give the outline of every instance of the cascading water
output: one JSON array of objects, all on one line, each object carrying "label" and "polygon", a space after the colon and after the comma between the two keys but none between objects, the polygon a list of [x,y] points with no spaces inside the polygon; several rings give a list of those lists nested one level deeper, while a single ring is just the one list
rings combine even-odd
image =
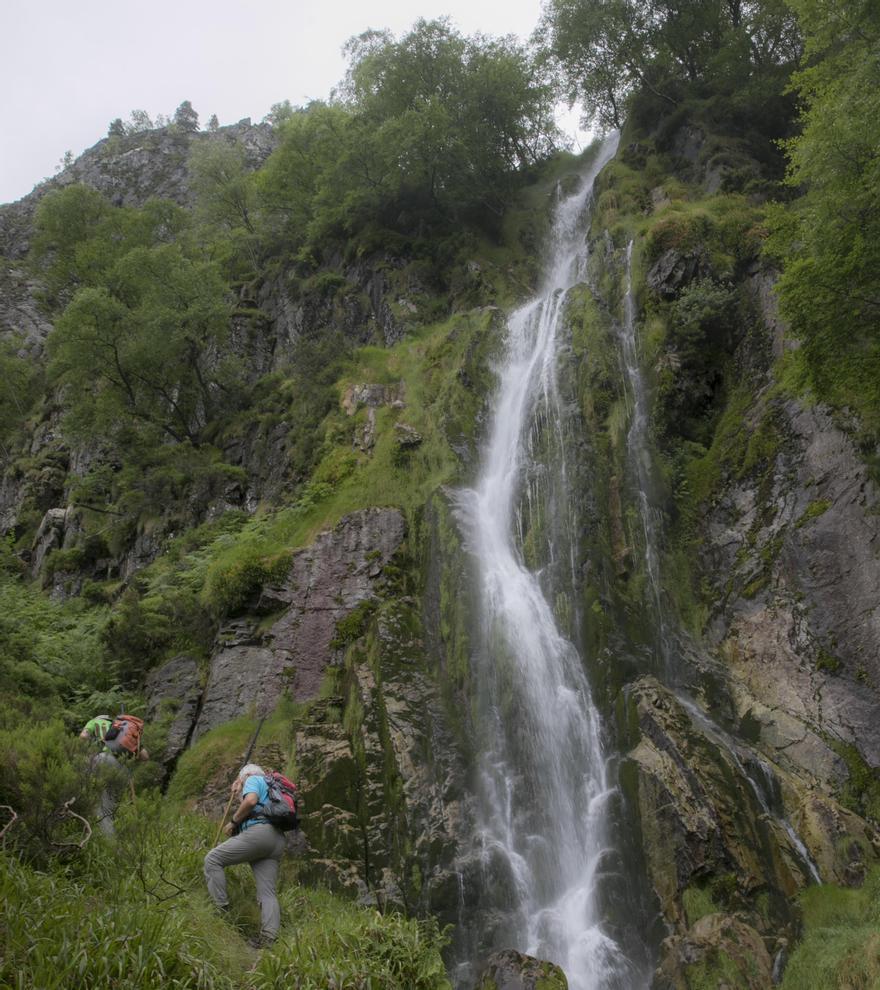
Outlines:
[{"label": "cascading water", "polygon": [[[632,283],[632,262],[633,242],[629,240],[626,252],[626,284],[620,338],[621,361],[626,381],[630,421],[627,437],[627,446],[632,482],[639,509],[644,542],[643,557],[655,612],[654,627],[662,674],[669,685],[681,681],[681,672],[674,667],[673,643],[661,594],[659,555],[660,513],[650,499],[652,476],[647,395],[638,354],[635,301]],[[816,883],[822,883],[819,871],[804,844],[785,815],[776,810],[771,795],[775,782],[771,768],[746,746],[737,742],[687,696],[680,688],[675,694],[693,720],[713,743],[728,753],[738,770],[749,783],[762,814],[776,821],[788,837],[796,857],[803,864],[805,877]],[[743,759],[742,753],[751,754]]]},{"label": "cascading water", "polygon": [[[458,514],[478,567],[482,637],[474,672],[477,685],[479,843],[485,890],[494,889],[495,943],[557,962],[566,972],[571,990],[631,990],[648,985],[644,963],[637,964],[604,918],[602,890],[615,859],[608,825],[615,789],[609,778],[599,719],[580,654],[560,628],[549,601],[566,590],[553,585],[553,525],[529,526],[542,532],[544,573],[528,569],[521,544],[522,516],[538,496],[558,527],[571,515],[557,510],[568,503],[564,441],[556,428],[563,420],[556,377],[561,324],[567,292],[583,278],[586,268],[585,215],[596,175],[616,151],[616,136],[602,146],[579,191],[559,202],[553,224],[551,249],[543,286],[538,295],[511,315],[491,427],[478,486],[458,494]],[[542,464],[536,466],[529,452],[536,444],[543,449]],[[574,544],[575,534],[560,534]]]},{"label": "cascading water", "polygon": [[626,285],[624,299],[624,318],[620,330],[620,348],[627,398],[630,425],[627,434],[627,448],[632,481],[641,519],[644,543],[644,563],[653,601],[655,628],[664,675],[671,676],[672,649],[660,587],[658,543],[658,534],[661,524],[660,515],[650,498],[652,471],[648,439],[649,419],[646,389],[640,363],[635,328],[635,300],[632,282],[632,259],[633,241],[629,240],[626,252]]}]

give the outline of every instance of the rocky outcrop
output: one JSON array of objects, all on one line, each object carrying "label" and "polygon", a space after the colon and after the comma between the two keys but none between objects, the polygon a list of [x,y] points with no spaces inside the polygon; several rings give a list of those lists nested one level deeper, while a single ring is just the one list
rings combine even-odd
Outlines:
[{"label": "rocky outcrop", "polygon": [[46,338],[51,330],[51,324],[41,309],[37,299],[41,288],[37,280],[20,268],[0,260],[0,340],[9,335],[15,335],[20,354],[34,360],[41,353]]},{"label": "rocky outcrop", "polygon": [[389,254],[382,253],[353,263],[345,263],[342,258],[330,259],[336,264],[304,280],[292,268],[262,282],[254,299],[270,325],[272,342],[271,367],[263,370],[276,370],[289,365],[294,358],[296,345],[303,338],[313,339],[321,333],[338,335],[350,344],[392,346],[420,321],[420,303],[433,297],[422,279],[420,266]]},{"label": "rocky outcrop", "polygon": [[741,715],[757,719],[766,745],[828,787],[842,775],[828,744],[838,739],[856,748],[869,766],[880,767],[880,740],[875,730],[880,713],[880,496],[849,439],[822,409],[806,409],[791,401],[774,406],[779,446],[760,486],[752,479],[731,483],[711,515],[706,561],[710,573],[727,573],[738,593],[730,596],[712,625],[713,638],[727,658],[738,686],[737,705]]},{"label": "rocky outcrop", "polygon": [[0,255],[15,260],[26,255],[30,247],[34,215],[39,201],[50,191],[80,182],[95,189],[116,206],[141,206],[151,197],[169,199],[182,205],[192,205],[187,162],[192,143],[225,140],[238,143],[244,150],[247,163],[255,169],[266,159],[275,145],[275,133],[269,124],[253,124],[247,118],[212,133],[194,133],[171,127],[158,128],[129,135],[102,139],[57,175],[42,182],[28,195],[13,204],[0,206]]},{"label": "rocky outcrop", "polygon": [[562,970],[552,963],[525,954],[512,949],[495,952],[488,960],[485,968],[474,990],[568,990],[568,982]]},{"label": "rocky outcrop", "polygon": [[667,249],[657,260],[648,271],[646,281],[649,288],[661,297],[670,298],[676,297],[684,287],[696,278],[706,274],[706,265],[698,253],[684,253],[674,249]]},{"label": "rocky outcrop", "polygon": [[162,737],[161,751],[151,753],[153,759],[158,759],[167,766],[173,764],[187,746],[197,714],[202,692],[202,684],[197,662],[187,654],[173,658],[147,674],[144,689],[147,699],[146,721],[157,728]]},{"label": "rocky outcrop", "polygon": [[731,738],[653,678],[645,678],[629,689],[630,718],[637,723],[640,738],[629,754],[629,776],[640,818],[649,877],[665,917],[679,926],[686,925],[685,891],[692,885],[722,876],[736,878],[723,893],[727,904],[745,908],[758,892],[772,889],[790,896],[812,880],[810,867],[787,832],[784,811],[771,808],[772,794],[760,775],[769,769],[748,768],[755,755]]},{"label": "rocky outcrop", "polygon": [[773,963],[761,936],[754,928],[737,918],[721,914],[711,914],[698,920],[686,935],[671,936],[663,944],[663,961],[653,984],[654,990],[690,990],[694,987],[740,988],[740,990],[766,990],[774,984]]},{"label": "rocky outcrop", "polygon": [[[401,545],[405,530],[402,514],[396,509],[368,509],[347,516],[333,530],[320,534],[311,546],[295,553],[286,579],[278,586],[265,588],[255,606],[257,616],[227,624],[218,635],[195,737],[254,706],[259,714],[270,712],[285,691],[298,700],[314,699],[339,647],[337,624],[377,592],[383,569]],[[278,616],[268,626],[259,616]]]}]

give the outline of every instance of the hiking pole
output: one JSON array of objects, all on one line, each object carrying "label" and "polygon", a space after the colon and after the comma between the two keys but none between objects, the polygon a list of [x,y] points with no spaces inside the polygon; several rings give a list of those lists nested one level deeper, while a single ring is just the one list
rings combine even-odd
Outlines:
[{"label": "hiking pole", "polygon": [[[228,816],[234,797],[234,791],[232,791],[229,798],[212,845],[216,846],[222,831],[227,816]],[[260,720],[252,738],[244,759],[244,765],[247,765],[250,759],[263,723],[266,720],[264,715]]]}]

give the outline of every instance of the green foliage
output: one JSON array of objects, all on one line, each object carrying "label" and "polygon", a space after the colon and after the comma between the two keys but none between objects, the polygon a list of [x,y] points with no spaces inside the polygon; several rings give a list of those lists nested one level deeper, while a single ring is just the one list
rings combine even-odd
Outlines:
[{"label": "green foliage", "polygon": [[80,431],[112,437],[125,425],[147,427],[178,442],[199,443],[220,402],[229,403],[236,384],[237,369],[232,363],[217,360],[229,326],[224,283],[214,263],[188,259],[178,244],[134,248],[108,269],[104,285],[80,289],[62,314],[49,341],[54,375],[67,385],[74,423]]},{"label": "green foliage", "polygon": [[429,224],[442,226],[466,215],[486,219],[499,214],[517,179],[517,171],[548,154],[555,134],[551,89],[525,50],[509,39],[463,38],[445,21],[420,21],[397,42],[388,33],[370,32],[349,42],[350,65],[342,102],[312,104],[288,115],[280,124],[281,141],[257,180],[270,227],[287,248],[301,249],[304,260],[326,248],[326,239],[379,226],[409,232]]},{"label": "green foliage", "polygon": [[379,605],[373,598],[361,602],[346,616],[336,623],[336,633],[329,646],[335,649],[340,649],[353,642],[366,632],[370,620]]},{"label": "green foliage", "polygon": [[219,135],[213,139],[193,143],[188,160],[191,187],[197,198],[197,217],[208,224],[220,228],[223,236],[215,238],[213,246],[216,254],[227,255],[230,262],[243,258],[251,271],[259,266],[260,258],[255,216],[257,207],[254,172],[248,169],[245,150],[241,144],[229,141]]},{"label": "green foliage", "polygon": [[[88,767],[88,745],[76,737],[59,721],[36,721],[0,729],[0,804],[12,809],[18,817],[10,827],[4,842],[5,848],[28,860],[44,863],[53,856],[74,850],[86,834],[85,825],[70,812],[89,817],[101,781],[99,772]],[[3,826],[9,819],[8,812],[4,811]]]},{"label": "green foliage", "polygon": [[381,987],[385,990],[446,990],[450,987],[439,951],[446,941],[434,919],[414,920],[395,914],[382,915],[374,911],[358,911],[342,905],[326,894],[293,890],[282,901],[282,909],[297,918],[296,938],[283,941],[273,953],[264,955],[256,970],[253,986],[262,990],[279,990],[283,987],[295,987],[299,990],[324,990],[330,986],[345,990],[356,990],[368,986]]},{"label": "green foliage", "polygon": [[880,173],[880,70],[874,54],[880,37],[880,12],[872,2],[791,0],[805,34],[808,62],[793,80],[803,105],[801,134],[786,144],[789,160],[788,184],[803,195],[788,204],[778,204],[768,213],[772,235],[767,250],[785,266],[779,284],[782,311],[803,343],[803,365],[808,375],[808,385],[818,397],[840,408],[849,407],[859,414],[869,435],[876,437],[880,428],[880,341],[875,330],[880,313],[880,209],[877,198]]},{"label": "green foliage", "polygon": [[560,62],[570,101],[583,100],[587,118],[607,127],[620,127],[626,113],[628,97],[636,90],[652,97],[656,106],[668,113],[687,93],[726,92],[748,86],[759,96],[760,85],[778,88],[779,70],[795,60],[799,51],[799,40],[792,12],[779,0],[745,3],[720,0],[691,0],[683,3],[664,0],[649,5],[632,0],[548,0],[541,29],[547,49]]},{"label": "green foliage", "polygon": [[719,390],[723,382],[726,362],[731,349],[737,314],[737,302],[734,290],[728,285],[719,285],[708,279],[701,279],[688,284],[669,308],[664,360],[658,377],[655,395],[655,429],[660,436],[676,435],[689,441],[705,442],[708,438]]},{"label": "green foliage", "polygon": [[804,923],[804,937],[792,954],[784,975],[782,990],[866,990],[880,985],[880,873],[875,867],[861,888],[849,889],[827,884],[808,888],[800,897]]},{"label": "green foliage", "polygon": [[81,701],[94,691],[107,691],[116,684],[117,671],[104,652],[101,637],[107,610],[83,608],[82,603],[57,604],[7,575],[0,575],[0,724],[12,727],[24,716],[36,711],[57,711],[61,699],[71,705],[71,721],[85,720],[87,707]]},{"label": "green foliage", "polygon": [[185,99],[177,108],[173,116],[173,125],[181,130],[188,132],[195,132],[199,130],[199,123],[198,114],[194,109],[190,101]]},{"label": "green foliage", "polygon": [[0,339],[0,449],[8,459],[9,454],[7,445],[24,427],[28,417],[36,402],[42,386],[42,370],[23,350],[23,338],[13,336]]}]

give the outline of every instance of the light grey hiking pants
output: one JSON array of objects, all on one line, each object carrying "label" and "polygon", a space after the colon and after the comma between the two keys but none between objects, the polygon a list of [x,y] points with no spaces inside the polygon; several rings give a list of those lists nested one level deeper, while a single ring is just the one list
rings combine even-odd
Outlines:
[{"label": "light grey hiking pants", "polygon": [[98,815],[98,825],[104,835],[112,838],[115,834],[113,818],[127,779],[126,770],[114,756],[105,749],[93,756],[90,762],[91,771],[97,774],[102,786],[99,800]]},{"label": "light grey hiking pants", "polygon": [[285,845],[284,834],[268,823],[252,825],[244,831],[222,843],[207,854],[204,861],[204,871],[209,894],[217,907],[224,908],[228,905],[225,871],[225,867],[242,863],[249,863],[255,878],[258,902],[261,910],[261,935],[268,940],[275,940],[280,926],[280,908],[276,894],[276,884],[280,861]]}]

